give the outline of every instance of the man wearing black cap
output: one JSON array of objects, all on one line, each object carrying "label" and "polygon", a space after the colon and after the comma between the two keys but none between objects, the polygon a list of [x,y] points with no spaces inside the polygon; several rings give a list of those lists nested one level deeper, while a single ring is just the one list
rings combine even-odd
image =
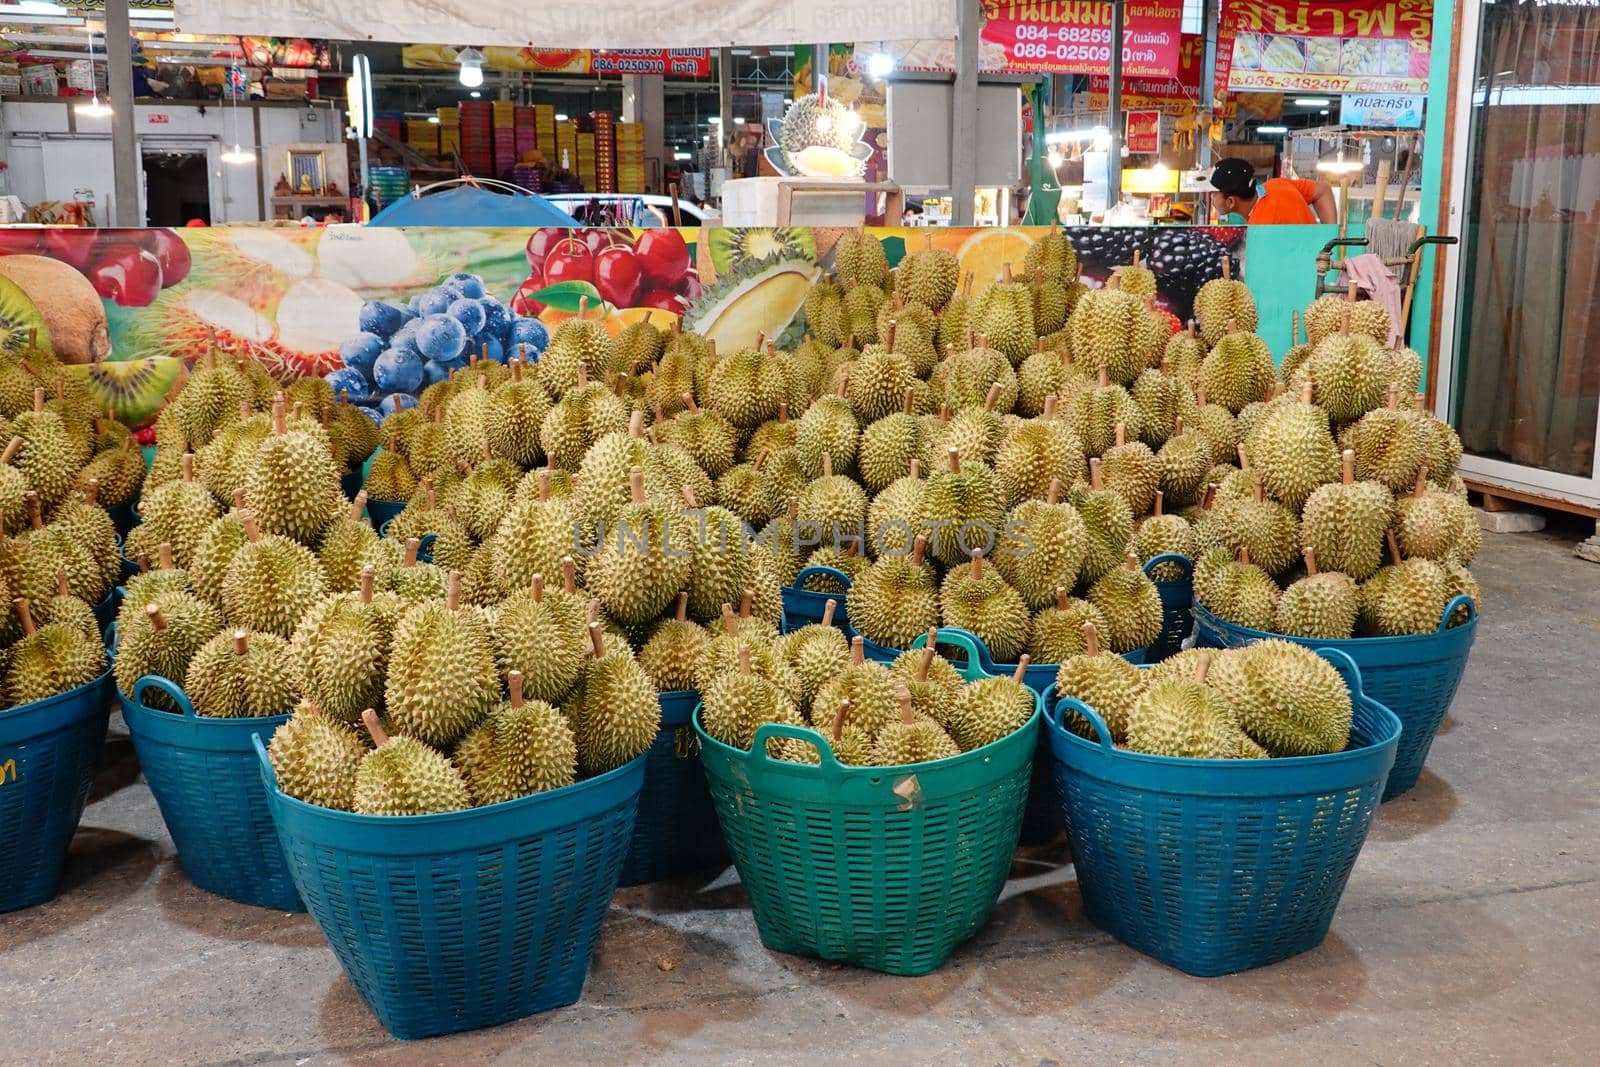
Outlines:
[{"label": "man wearing black cap", "polygon": [[1273,178],[1257,184],[1252,164],[1241,158],[1224,158],[1217,163],[1209,179],[1214,191],[1209,195],[1213,212],[1218,218],[1235,213],[1243,216],[1249,224],[1337,223],[1338,209],[1332,188],[1324,181]]}]

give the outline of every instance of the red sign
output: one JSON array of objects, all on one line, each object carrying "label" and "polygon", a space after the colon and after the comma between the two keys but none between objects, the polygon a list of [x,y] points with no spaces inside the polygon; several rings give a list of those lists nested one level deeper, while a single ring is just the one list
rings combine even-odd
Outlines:
[{"label": "red sign", "polygon": [[[1004,49],[1007,70],[1052,73],[1109,74],[1112,4],[1104,2],[983,0],[986,20],[982,33],[983,42]],[[1182,7],[1181,0],[1126,0],[1123,42],[1123,74],[1125,78],[1169,78],[1177,71]]]},{"label": "red sign", "polygon": [[1139,110],[1127,112],[1125,145],[1129,153],[1158,153],[1161,148],[1161,125],[1162,113],[1158,110]]}]

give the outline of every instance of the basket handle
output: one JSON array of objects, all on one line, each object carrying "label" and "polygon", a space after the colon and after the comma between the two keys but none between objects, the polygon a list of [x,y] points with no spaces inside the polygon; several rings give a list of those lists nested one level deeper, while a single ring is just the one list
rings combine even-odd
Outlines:
[{"label": "basket handle", "polygon": [[[971,682],[994,676],[997,672],[990,652],[981,638],[969,631],[959,628],[940,628],[936,643],[950,645],[964,650],[967,654],[965,664],[956,668],[966,681]],[[911,650],[926,647],[927,636],[924,632],[912,641]]]},{"label": "basket handle", "polygon": [[252,743],[261,761],[263,777],[273,791],[281,791],[276,777],[275,770],[271,762],[265,745],[260,734],[252,732],[251,737]]},{"label": "basket handle", "polygon": [[120,638],[120,632],[117,620],[113,619],[106,627],[104,634],[108,657],[114,662],[119,648]]},{"label": "basket handle", "polygon": [[808,578],[816,576],[825,576],[841,582],[847,592],[851,585],[851,579],[841,570],[830,566],[817,565],[803,567],[797,574],[794,588],[803,590],[803,583]]},{"label": "basket handle", "polygon": [[1362,683],[1359,666],[1349,654],[1339,649],[1331,647],[1320,647],[1312,650],[1317,654],[1329,662],[1338,672],[1349,689],[1353,705],[1359,705],[1363,697]]},{"label": "basket handle", "polygon": [[419,559],[422,559],[425,553],[427,561],[431,562],[432,557],[431,548],[437,538],[437,532],[429,532],[421,535],[419,539]]},{"label": "basket handle", "polygon": [[1074,697],[1065,697],[1057,701],[1051,712],[1052,724],[1065,730],[1063,709],[1072,710],[1081,716],[1089,723],[1102,747],[1109,750],[1115,747],[1109,728],[1101,716],[1087,704]]},{"label": "basket handle", "polygon": [[1162,564],[1172,564],[1179,567],[1183,573],[1182,579],[1171,579],[1167,581],[1178,581],[1187,580],[1192,577],[1193,565],[1192,560],[1182,554],[1169,552],[1159,554],[1153,557],[1144,564],[1143,569],[1147,576],[1151,574],[1156,567]]},{"label": "basket handle", "polygon": [[1467,621],[1470,622],[1477,614],[1476,602],[1469,594],[1458,594],[1449,601],[1442,611],[1437,631],[1439,633],[1444,633],[1449,627],[1449,621],[1455,610],[1459,607],[1465,607],[1467,611]]},{"label": "basket handle", "polygon": [[133,699],[140,704],[144,704],[143,695],[146,690],[154,688],[164,693],[176,702],[182,714],[187,718],[197,718],[197,714],[185,692],[179,685],[164,677],[156,675],[144,675],[135,682],[133,690]]},{"label": "basket handle", "polygon": [[394,516],[383,521],[378,527],[378,531],[380,538],[387,538],[389,529],[394,520]]},{"label": "basket handle", "polygon": [[836,758],[827,739],[815,729],[780,723],[764,723],[756,729],[750,752],[752,758],[772,762],[790,762],[774,760],[767,752],[767,741],[779,738],[791,738],[813,745],[819,753],[819,766],[824,770],[836,773],[842,771],[843,766]]}]

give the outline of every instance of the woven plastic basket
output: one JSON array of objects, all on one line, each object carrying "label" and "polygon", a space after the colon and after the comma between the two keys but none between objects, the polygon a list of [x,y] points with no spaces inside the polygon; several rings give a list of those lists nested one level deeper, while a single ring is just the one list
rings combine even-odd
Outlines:
[{"label": "woven plastic basket", "polygon": [[[943,760],[904,768],[846,767],[836,760],[826,740],[812,729],[776,724],[761,725],[748,753],[706,735],[697,711],[695,721],[712,798],[764,944],[777,951],[849,963],[892,974],[917,975],[932,971],[985,922],[1004,884],[1016,844],[1036,741],[1038,710],[1023,728],[985,747]],[[778,761],[767,756],[766,741],[782,737],[802,739],[818,747],[820,766]],[[964,673],[981,678],[974,651]]]},{"label": "woven plastic basket", "polygon": [[646,757],[574,785],[489,806],[433,815],[402,817],[367,816],[313,806],[281,793],[260,737],[256,738],[257,769],[295,884],[356,989],[386,1029],[397,1038],[412,1039],[485,1027],[572,1003],[580,997],[590,956],[622,868],[645,775]]},{"label": "woven plastic basket", "polygon": [[27,907],[52,899],[57,890],[66,853],[84,808],[106,734],[110,707],[110,670],[92,681],[56,696],[0,711],[0,858],[0,913]]},{"label": "woven plastic basket", "polygon": [[[134,700],[119,694],[125,720],[146,779],[154,795],[185,871],[196,886],[231,900],[286,911],[304,910],[288,871],[268,809],[252,744],[253,735],[269,736],[288,716],[229,718],[198,717],[182,688],[164,677],[148,675],[135,682]],[[168,695],[182,710],[181,714],[150,708],[142,700],[150,688]]]},{"label": "woven plastic basket", "polygon": [[788,625],[797,628],[821,621],[828,599],[837,601],[832,624],[852,636],[854,632],[849,626],[845,608],[845,594],[817,592],[802,588],[804,581],[812,577],[828,577],[838,581],[846,591],[850,586],[850,580],[844,572],[833,567],[819,566],[807,566],[798,571],[795,585],[782,587],[782,601]]},{"label": "woven plastic basket", "polygon": [[[1392,710],[1404,727],[1383,799],[1390,800],[1413,788],[1420,774],[1433,740],[1461,681],[1478,624],[1478,610],[1469,596],[1454,597],[1441,613],[1439,626],[1434,633],[1401,637],[1322,640],[1285,636],[1241,627],[1220,619],[1196,603],[1193,609],[1200,644],[1212,647],[1234,647],[1274,636],[1306,647],[1333,648],[1349,656],[1360,670],[1365,693]],[[1464,609],[1470,618],[1461,625],[1447,628],[1446,623],[1457,608]]]},{"label": "woven plastic basket", "polygon": [[624,886],[648,883],[727,864],[727,854],[700,760],[700,743],[692,724],[692,714],[700,699],[698,692],[685,690],[661,692],[662,726],[646,757],[645,776],[631,841],[619,881]]},{"label": "woven plastic basket", "polygon": [[[1045,694],[1046,722],[1078,881],[1090,920],[1134,948],[1191,975],[1215,976],[1267,965],[1311,949],[1322,942],[1376,810],[1401,731],[1400,722],[1387,708],[1362,692],[1359,670],[1343,652],[1319,649],[1349,683],[1355,707],[1351,740],[1345,752],[1323,756],[1245,760],[1184,759],[1147,755],[1115,748],[1103,719],[1077,700]],[[1062,713],[1070,708],[1091,724],[1097,740],[1086,740],[1062,726]]]},{"label": "woven plastic basket", "polygon": [[122,587],[116,586],[92,609],[95,619],[102,630],[110,626],[116,617],[122,594]]},{"label": "woven plastic basket", "polygon": [[1164,553],[1153,557],[1144,566],[1145,572],[1153,577],[1153,571],[1160,564],[1169,563],[1179,567],[1184,574],[1179,578],[1155,582],[1163,606],[1163,622],[1160,635],[1146,650],[1146,662],[1156,663],[1176,653],[1193,628],[1192,606],[1193,602],[1192,561],[1181,554]]},{"label": "woven plastic basket", "polygon": [[374,500],[369,498],[366,507],[367,514],[372,525],[381,532],[386,525],[403,510],[407,502],[403,501],[386,501]]}]

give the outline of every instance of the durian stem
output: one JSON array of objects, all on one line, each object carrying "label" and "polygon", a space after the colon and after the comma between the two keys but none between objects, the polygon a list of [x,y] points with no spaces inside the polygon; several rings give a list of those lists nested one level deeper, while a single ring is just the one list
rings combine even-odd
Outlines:
[{"label": "durian stem", "polygon": [[992,413],[1000,395],[1002,387],[1000,381],[992,382],[987,394],[984,406],[984,411]]},{"label": "durian stem", "polygon": [[1012,267],[1009,260],[1003,264],[1002,273],[1002,284],[1012,284],[1013,278]]},{"label": "durian stem", "polygon": [[524,676],[520,670],[513,670],[508,673],[507,682],[508,686],[509,702],[513,708],[521,708],[524,704]]},{"label": "durian stem", "polygon": [[273,435],[281,436],[287,432],[286,421],[286,403],[283,393],[279,393],[274,396],[271,418]]},{"label": "durian stem", "polygon": [[1163,505],[1164,493],[1159,489],[1155,491],[1152,514],[1160,517],[1163,513]]},{"label": "durian stem", "polygon": [[643,423],[644,415],[643,411],[636,410],[631,413],[629,422],[628,433],[629,437],[635,439],[642,437],[643,431]]},{"label": "durian stem", "polygon": [[593,654],[596,659],[603,658],[605,654],[602,630],[602,625],[598,621],[589,623],[587,627]]},{"label": "durian stem", "polygon": [[1236,558],[1238,563],[1248,566],[1251,562],[1248,547],[1242,546],[1238,549]]},{"label": "durian stem", "polygon": [[576,372],[577,379],[576,383],[578,388],[583,388],[587,385],[588,371],[588,366],[586,362],[578,362]]},{"label": "durian stem", "polygon": [[925,535],[918,534],[914,540],[911,560],[914,567],[922,567],[927,545],[927,540]]},{"label": "durian stem", "polygon": [[[11,601],[18,616],[24,635],[32,635],[36,629],[35,623],[31,615],[29,603],[26,598],[19,597]],[[155,605],[150,605],[150,608],[155,608]]]},{"label": "durian stem", "polygon": [[42,506],[40,498],[36,491],[30,490],[25,494],[26,509],[30,527],[36,531],[42,529],[43,525],[42,518]]},{"label": "durian stem", "polygon": [[1125,424],[1120,421],[1114,424],[1114,447],[1122,447],[1125,443]]},{"label": "durian stem", "polygon": [[57,584],[57,595],[64,598],[70,595],[70,587],[68,574],[64,567],[58,567],[56,574]]},{"label": "durian stem", "polygon": [[1351,322],[1351,314],[1348,303],[1341,311],[1341,322],[1339,332],[1340,336],[1348,336],[1350,332]]},{"label": "durian stem", "polygon": [[1104,489],[1101,472],[1101,461],[1099,457],[1094,457],[1089,459],[1090,475],[1090,484],[1092,489],[1097,490]]},{"label": "durian stem", "polygon": [[1137,555],[1130,551],[1125,558],[1125,565],[1127,570],[1133,573],[1137,573],[1139,569],[1139,559]]},{"label": "durian stem", "polygon": [[915,480],[920,480],[921,476],[921,466],[920,459],[914,458],[909,461],[909,477]]},{"label": "durian stem", "polygon": [[[837,601],[830,598],[825,603],[825,607],[820,621],[823,626],[831,626],[837,605]],[[686,594],[680,594],[684,599],[685,604],[687,599]]]},{"label": "durian stem", "polygon": [[1352,449],[1344,449],[1341,454],[1341,476],[1343,485],[1352,485],[1355,479],[1354,474],[1355,454]]},{"label": "durian stem", "polygon": [[763,449],[753,464],[753,468],[759,472],[767,459],[769,454],[769,449]]},{"label": "durian stem", "polygon": [[1236,452],[1239,462],[1240,470],[1248,472],[1250,468],[1245,446],[1241,441],[1236,447]]},{"label": "durian stem", "polygon": [[370,604],[374,595],[375,573],[374,565],[368,564],[363,566],[360,577],[359,599],[362,604]]},{"label": "durian stem", "polygon": [[751,656],[750,647],[746,644],[742,642],[738,645],[738,670],[740,674],[749,675],[751,672]]},{"label": "durian stem", "polygon": [[738,637],[738,625],[737,618],[733,611],[731,603],[725,602],[721,605],[721,615],[724,627],[728,637]]},{"label": "durian stem", "polygon": [[1428,466],[1426,462],[1422,462],[1419,466],[1413,489],[1413,497],[1420,497],[1424,490],[1427,482]]},{"label": "durian stem", "polygon": [[1056,394],[1052,393],[1046,395],[1044,399],[1044,407],[1042,417],[1047,421],[1052,420],[1056,417],[1057,399]]},{"label": "durian stem", "polygon": [[37,413],[44,411],[45,395],[45,391],[43,386],[37,386],[34,390],[33,411]]},{"label": "durian stem", "polygon": [[1391,527],[1385,531],[1385,540],[1394,564],[1398,565],[1403,562],[1403,558],[1398,543],[1394,529]]},{"label": "durian stem", "polygon": [[829,478],[833,477],[833,472],[831,455],[828,451],[822,454],[821,460],[824,477]]},{"label": "durian stem", "polygon": [[852,709],[851,702],[847,699],[842,699],[839,703],[835,720],[833,726],[831,740],[836,747],[842,739],[842,731],[847,717]]},{"label": "durian stem", "polygon": [[166,628],[167,623],[161,612],[159,605],[155,604],[150,604],[145,607],[145,612],[154,630],[158,632],[162,631]]},{"label": "durian stem", "polygon": [[1062,487],[1061,479],[1058,477],[1052,477],[1047,488],[1046,503],[1052,505],[1056,504],[1059,498]]},{"label": "durian stem", "polygon": [[235,655],[241,657],[247,654],[248,650],[248,634],[246,630],[242,629],[236,629],[233,634],[232,646]]},{"label": "durian stem", "polygon": [[740,620],[746,620],[750,618],[753,606],[753,590],[748,587],[742,590],[740,603],[739,616]]},{"label": "durian stem", "polygon": [[1211,663],[1211,654],[1208,652],[1202,652],[1197,656],[1194,679],[1198,683],[1204,683],[1207,674]]},{"label": "durian stem", "polygon": [[936,655],[936,644],[938,633],[937,627],[928,630],[926,643],[919,661],[916,676],[916,680],[923,683],[927,682],[931,664]]},{"label": "durian stem", "polygon": [[160,569],[165,570],[171,570],[175,568],[175,562],[173,548],[170,542],[163,541],[157,547],[157,556]]},{"label": "durian stem", "polygon": [[1307,568],[1308,575],[1315,576],[1318,572],[1315,557],[1315,552],[1312,546],[1307,545],[1302,548],[1302,556]]},{"label": "durian stem", "polygon": [[447,577],[446,605],[447,609],[453,612],[459,609],[462,573],[458,570],[451,570]]},{"label": "durian stem", "polygon": [[1237,320],[1231,317],[1226,320],[1225,331],[1226,333],[1231,334],[1238,332]]},{"label": "durian stem", "polygon": [[897,320],[891,319],[887,322],[887,326],[883,340],[883,347],[886,352],[892,352],[897,328]]},{"label": "durian stem", "polygon": [[531,579],[531,587],[530,594],[531,598],[535,604],[541,604],[544,590],[544,580],[543,575],[539,573],[535,573]]},{"label": "durian stem", "polygon": [[550,499],[551,491],[551,472],[547,469],[540,469],[536,475],[538,487],[538,498],[541,502],[545,502]]},{"label": "durian stem", "polygon": [[193,453],[186,452],[181,456],[180,461],[181,480],[185,482],[191,482],[194,478],[194,457]]},{"label": "durian stem", "polygon": [[[23,439],[19,436],[13,436],[7,444],[3,453],[0,453],[0,464],[10,464],[17,454],[23,443]],[[908,406],[911,389],[906,389]]]},{"label": "durian stem", "polygon": [[777,415],[776,420],[779,425],[786,424],[788,417],[788,406],[786,402],[780,401],[777,407]]},{"label": "durian stem", "polygon": [[1092,622],[1085,622],[1082,629],[1085,641],[1085,653],[1090,656],[1096,656],[1100,654],[1099,640],[1097,629]]},{"label": "durian stem", "polygon": [[972,578],[976,581],[981,581],[983,577],[983,557],[981,552],[974,551],[971,556],[971,572]]},{"label": "durian stem", "polygon": [[1067,610],[1069,597],[1067,589],[1063,586],[1057,586],[1055,590],[1055,605],[1057,610],[1062,611]]},{"label": "durian stem", "polygon": [[1231,280],[1231,257],[1224,254],[1221,258],[1221,267],[1224,280]]},{"label": "durian stem", "polygon": [[685,484],[680,489],[682,498],[687,508],[691,510],[697,510],[699,506],[692,486]]},{"label": "durian stem", "polygon": [[1109,380],[1108,369],[1104,366],[1100,366],[1097,370],[1097,384],[1100,389],[1108,388],[1110,384]]},{"label": "durian stem", "polygon": [[1264,486],[1262,476],[1260,470],[1252,471],[1253,479],[1253,488],[1255,501],[1258,503],[1264,502]]},{"label": "durian stem", "polygon": [[[902,412],[907,415],[912,414],[913,408],[914,388],[908,387],[903,391],[902,406]],[[13,439],[16,440],[20,442],[20,439]]]},{"label": "durian stem", "polygon": [[633,504],[644,504],[643,471],[641,466],[632,466],[629,473],[629,487]]},{"label": "durian stem", "polygon": [[360,714],[363,724],[373,740],[375,747],[381,748],[389,742],[389,736],[383,728],[375,709],[367,708]]},{"label": "durian stem", "polygon": [[960,467],[959,450],[955,448],[951,448],[947,450],[947,462],[948,468],[951,473],[960,473]]},{"label": "durian stem", "polygon": [[[588,302],[587,294],[580,297],[577,318],[581,320],[586,317]],[[568,240],[574,242],[577,240],[569,234]]]},{"label": "durian stem", "polygon": [[896,696],[900,714],[900,722],[907,727],[915,724],[915,714],[909,689],[902,683],[898,684]]},{"label": "durian stem", "polygon": [[406,540],[403,561],[403,567],[410,568],[417,566],[420,547],[420,539],[413,537]]},{"label": "durian stem", "polygon": [[865,662],[863,637],[858,636],[852,638],[851,647],[851,662],[853,666],[859,666]]},{"label": "durian stem", "polygon": [[561,561],[564,592],[570,595],[575,595],[577,591],[575,581],[575,563],[571,556],[564,556]]},{"label": "durian stem", "polygon": [[1391,382],[1388,387],[1387,394],[1387,408],[1392,411],[1398,410],[1398,394],[1399,388],[1398,383]]},{"label": "durian stem", "polygon": [[149,557],[147,552],[142,551],[138,554],[137,561],[140,574],[148,573],[150,569],[149,564]]},{"label": "durian stem", "polygon": [[1019,685],[1023,684],[1023,680],[1026,670],[1029,665],[1031,657],[1026,654],[1021,655],[1012,675],[1010,680]]},{"label": "durian stem", "polygon": [[360,521],[362,514],[365,509],[368,498],[368,494],[364,488],[356,496],[352,502],[349,517],[353,521]]}]

